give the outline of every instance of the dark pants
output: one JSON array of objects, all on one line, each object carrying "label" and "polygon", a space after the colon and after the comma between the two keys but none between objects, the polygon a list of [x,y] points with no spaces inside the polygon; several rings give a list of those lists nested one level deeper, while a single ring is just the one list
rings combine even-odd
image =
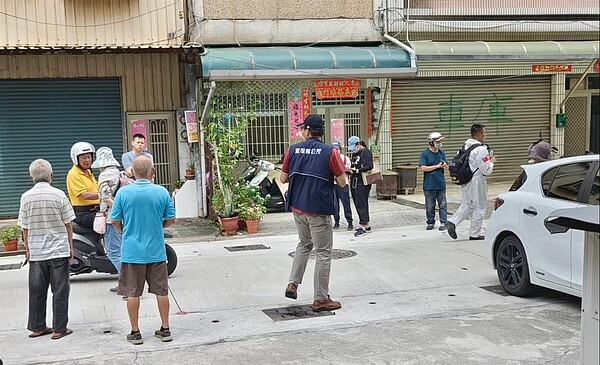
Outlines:
[{"label": "dark pants", "polygon": [[447,211],[446,190],[426,190],[424,191],[426,210],[427,224],[432,226],[435,222],[435,212],[436,200],[438,205],[439,211],[439,219],[441,225],[445,225],[447,221]]},{"label": "dark pants", "polygon": [[29,262],[29,315],[27,329],[31,331],[40,331],[46,329],[46,311],[48,291],[49,285],[52,292],[52,297],[53,319],[52,328],[54,332],[64,332],[67,328],[70,286],[69,277],[69,258],[58,258],[42,261],[33,261]]},{"label": "dark pants", "polygon": [[352,213],[350,205],[349,190],[349,186],[341,187],[335,184],[335,188],[334,193],[335,193],[334,206],[334,211],[335,209],[334,218],[335,224],[339,224],[340,219],[339,210],[339,201],[341,200],[343,206],[344,212],[344,216],[348,224],[352,224]]},{"label": "dark pants", "polygon": [[352,196],[356,210],[358,214],[359,218],[359,223],[362,225],[368,225],[370,221],[369,216],[369,212],[368,201],[369,193],[371,189],[371,185],[358,185],[353,176],[352,187]]},{"label": "dark pants", "polygon": [[93,228],[93,225],[96,213],[98,212],[98,206],[87,206],[83,207],[74,207],[75,216],[74,222],[78,225],[82,227],[89,228]]}]

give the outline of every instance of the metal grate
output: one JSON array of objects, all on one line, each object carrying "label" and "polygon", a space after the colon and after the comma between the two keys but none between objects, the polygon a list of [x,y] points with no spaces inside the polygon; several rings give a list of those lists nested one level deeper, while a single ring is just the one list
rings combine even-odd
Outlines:
[{"label": "metal grate", "polygon": [[[355,252],[350,250],[334,249],[332,251],[332,260],[348,258],[356,256],[358,254]],[[315,252],[314,250],[310,252],[309,259],[314,260],[315,258]],[[293,258],[296,252],[292,252],[288,254],[288,255]]]},{"label": "metal grate", "polygon": [[588,107],[588,96],[582,97],[572,97],[568,99],[565,105],[565,111],[567,114],[567,120],[564,133],[565,133],[564,144],[564,155],[567,156],[579,155],[584,153],[587,148],[587,135]]},{"label": "metal grate", "polygon": [[23,266],[22,265],[21,263],[16,263],[14,264],[6,264],[0,265],[0,271],[11,270],[19,269]]},{"label": "metal grate", "polygon": [[261,244],[256,244],[258,245],[251,245],[231,246],[225,246],[225,250],[226,249],[231,252],[246,251],[258,250],[265,249],[269,249],[271,248]]},{"label": "metal grate", "polygon": [[169,145],[170,141],[169,136],[169,123],[168,119],[150,119],[149,122],[150,136],[150,140],[152,144],[152,149],[154,164],[156,171],[155,183],[163,186],[169,190],[172,181],[174,181],[172,174],[172,170],[170,167],[172,159]]},{"label": "metal grate", "polygon": [[282,321],[299,319],[320,317],[333,315],[336,313],[329,311],[324,311],[316,312],[311,309],[310,305],[305,305],[301,306],[297,306],[287,307],[268,309],[262,311],[274,321]]}]

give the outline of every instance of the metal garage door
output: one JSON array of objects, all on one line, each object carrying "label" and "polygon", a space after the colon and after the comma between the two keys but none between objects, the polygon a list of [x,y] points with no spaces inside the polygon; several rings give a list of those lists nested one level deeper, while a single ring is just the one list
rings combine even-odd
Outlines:
[{"label": "metal garage door", "polygon": [[[69,153],[71,145],[78,141],[88,141],[96,147],[109,146],[119,161],[123,150],[122,123],[122,115],[119,78],[109,79],[47,79],[25,80],[0,80],[0,217],[15,217],[18,213],[19,203],[21,194],[33,185],[28,176],[28,167],[33,160],[39,158],[47,159],[53,166],[54,174],[53,186],[66,191],[65,182],[66,175],[72,164]],[[98,171],[93,172],[98,176]]]},{"label": "metal garage door", "polygon": [[481,123],[487,127],[487,142],[498,157],[498,162],[489,181],[502,181],[513,180],[520,172],[520,165],[527,161],[527,147],[539,137],[540,130],[545,139],[549,141],[550,109],[550,77],[521,77],[490,80],[459,78],[451,78],[432,80],[392,81],[392,120],[393,166],[409,163],[418,164],[420,152],[427,147],[426,136],[433,131],[441,132],[445,136],[444,149],[449,160],[470,136],[469,129],[473,123]]}]

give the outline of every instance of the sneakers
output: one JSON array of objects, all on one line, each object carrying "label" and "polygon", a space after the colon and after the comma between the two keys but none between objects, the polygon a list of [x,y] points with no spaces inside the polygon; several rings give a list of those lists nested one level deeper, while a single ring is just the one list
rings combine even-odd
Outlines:
[{"label": "sneakers", "polygon": [[142,333],[138,330],[139,331],[133,331],[129,334],[127,336],[127,341],[135,345],[138,345],[143,344],[143,340],[141,334]]},{"label": "sneakers", "polygon": [[293,282],[290,282],[287,287],[284,294],[286,298],[297,300],[297,284]]},{"label": "sneakers", "polygon": [[352,223],[349,223],[347,229],[349,231],[355,230],[354,229],[354,227]]},{"label": "sneakers", "polygon": [[160,329],[155,331],[155,337],[159,338],[162,342],[168,342],[172,341],[172,336],[169,328],[163,328],[162,325]]},{"label": "sneakers", "polygon": [[110,292],[116,292],[114,293],[118,292],[118,286],[114,287],[109,289]]},{"label": "sneakers", "polygon": [[439,231],[446,231],[446,225],[443,224],[439,226]]},{"label": "sneakers", "polygon": [[433,230],[434,228],[434,224],[428,224],[426,228],[426,230]]},{"label": "sneakers", "polygon": [[357,237],[363,236],[367,234],[367,232],[364,227],[360,227],[355,231],[354,236]]},{"label": "sneakers", "polygon": [[455,224],[451,223],[453,222],[448,221],[446,224],[446,226],[449,236],[454,239],[457,239],[456,228]]},{"label": "sneakers", "polygon": [[340,228],[339,222],[336,222],[333,227],[334,230],[336,230]]},{"label": "sneakers", "polygon": [[325,311],[330,311],[340,309],[342,306],[340,302],[338,301],[334,301],[329,298],[326,300],[315,300],[311,306],[311,309],[316,312]]},{"label": "sneakers", "polygon": [[372,233],[372,230],[370,226],[366,228],[365,229],[366,233]]}]

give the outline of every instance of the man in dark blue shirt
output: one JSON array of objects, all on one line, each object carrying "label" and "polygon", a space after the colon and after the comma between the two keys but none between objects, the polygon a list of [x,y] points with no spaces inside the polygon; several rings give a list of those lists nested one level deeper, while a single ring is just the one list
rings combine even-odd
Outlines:
[{"label": "man in dark blue shirt", "polygon": [[299,240],[294,257],[289,283],[285,292],[286,298],[297,299],[297,288],[302,281],[308,261],[310,253],[314,247],[316,259],[314,277],[314,300],[311,308],[315,311],[329,311],[341,308],[341,302],[329,299],[329,285],[333,239],[332,215],[334,214],[334,179],[340,187],[347,186],[346,169],[341,160],[339,152],[331,146],[325,144],[320,140],[324,133],[325,127],[323,119],[317,115],[310,115],[297,127],[302,129],[302,138],[306,140],[290,147],[285,155],[282,167],[281,182],[285,183],[289,182],[288,195],[288,202],[293,214],[296,226],[299,233]]},{"label": "man in dark blue shirt", "polygon": [[433,230],[435,222],[435,206],[437,201],[439,212],[440,225],[438,230],[442,231],[446,230],[447,214],[446,185],[444,171],[448,166],[446,157],[444,152],[441,148],[444,137],[438,132],[429,133],[428,140],[429,146],[421,154],[419,165],[424,174],[423,181],[423,188],[425,199],[427,223],[426,230]]}]

